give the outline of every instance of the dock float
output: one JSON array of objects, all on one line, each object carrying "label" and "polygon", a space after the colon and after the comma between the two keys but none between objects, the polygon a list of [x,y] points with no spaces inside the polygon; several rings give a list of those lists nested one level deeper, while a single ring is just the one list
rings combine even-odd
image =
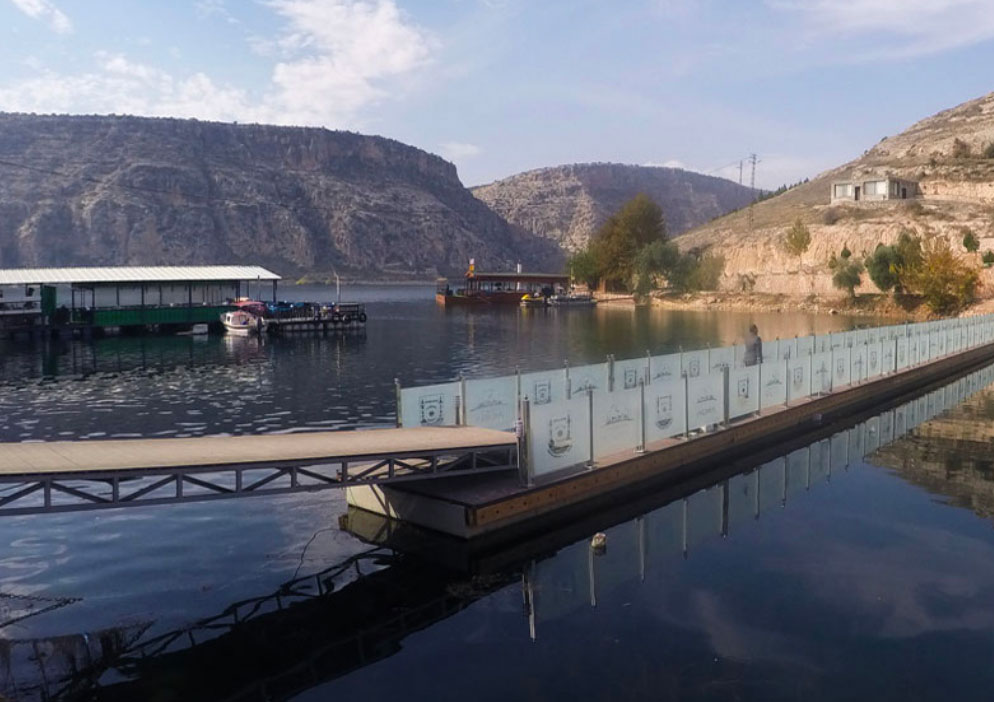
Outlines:
[{"label": "dock float", "polygon": [[647,489],[661,487],[688,479],[747,453],[791,440],[836,420],[932,387],[994,361],[994,344],[986,344],[947,357],[836,390],[830,394],[802,399],[793,404],[736,422],[724,429],[687,438],[669,439],[648,444],[642,453],[622,452],[550,477],[532,486],[523,485],[520,476],[510,473],[477,476],[453,475],[444,480],[393,485],[350,486],[345,489],[350,506],[391,519],[409,523],[463,539],[498,542],[525,537],[627,499],[635,499]]},{"label": "dock float", "polygon": [[516,443],[513,434],[483,428],[463,427],[400,428],[260,435],[183,438],[7,443],[0,444],[0,486],[8,488],[0,493],[0,515],[53,512],[319,490],[373,482],[397,482],[437,478],[451,471],[472,470],[479,472],[516,471]]}]

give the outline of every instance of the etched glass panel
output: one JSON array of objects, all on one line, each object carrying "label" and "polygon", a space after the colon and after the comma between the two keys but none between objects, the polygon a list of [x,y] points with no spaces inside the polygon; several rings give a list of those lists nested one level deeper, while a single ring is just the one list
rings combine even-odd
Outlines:
[{"label": "etched glass panel", "polygon": [[867,370],[867,348],[865,344],[859,344],[851,348],[851,382],[856,383],[865,379]]},{"label": "etched glass panel", "polygon": [[730,368],[734,366],[734,347],[709,348],[709,368],[711,373],[720,373],[724,367]]},{"label": "etched glass panel", "polygon": [[846,348],[832,350],[832,384],[833,389],[848,385],[851,383],[851,349]]},{"label": "etched glass panel", "polygon": [[763,408],[785,404],[787,397],[787,371],[786,362],[777,362],[765,363],[760,366],[761,406]]},{"label": "etched glass panel", "polygon": [[590,391],[607,389],[608,368],[607,363],[599,363],[568,368],[568,374],[569,390],[570,396],[582,395]]},{"label": "etched glass panel", "polygon": [[866,345],[866,378],[874,378],[879,376],[882,371],[882,349],[880,343],[870,343]]},{"label": "etched glass panel", "polygon": [[729,373],[729,418],[735,418],[754,413],[759,411],[760,386],[759,381],[759,366],[754,366],[732,369]]},{"label": "etched glass panel", "polygon": [[800,337],[796,339],[796,354],[798,357],[811,356],[815,351],[815,338],[812,334],[808,336]]},{"label": "etched glass panel", "polygon": [[681,373],[680,354],[667,354],[669,355],[652,356],[650,365],[651,379],[652,383],[661,382],[676,381],[680,379]]},{"label": "etched glass panel", "polygon": [[456,408],[460,388],[458,382],[449,383],[410,388],[402,388],[401,393],[401,423],[403,427],[436,426],[457,425]]},{"label": "etched glass panel", "polygon": [[686,433],[686,409],[684,383],[682,380],[667,382],[658,381],[645,388],[645,414],[646,442],[652,442]]},{"label": "etched glass panel", "polygon": [[614,381],[613,388],[615,391],[622,390],[628,390],[637,388],[640,382],[648,382],[648,369],[649,361],[647,357],[623,360],[614,362]]},{"label": "etched glass panel", "polygon": [[811,358],[811,387],[812,393],[827,393],[831,391],[832,387],[832,352],[821,352],[814,354]]},{"label": "etched glass panel", "polygon": [[639,427],[641,396],[641,390],[637,388],[628,390],[617,390],[611,393],[603,392],[594,392],[593,399],[594,453],[595,459],[623,451],[633,451],[639,443]]},{"label": "etched glass panel", "polygon": [[708,374],[708,352],[706,349],[697,351],[685,352],[681,354],[681,373],[689,378],[697,378],[702,377]]},{"label": "etched glass panel", "polygon": [[529,465],[534,475],[539,476],[586,462],[590,459],[589,410],[588,399],[586,395],[550,404],[532,406],[530,413],[529,440]]},{"label": "etched glass panel", "polygon": [[779,360],[786,360],[794,358],[797,356],[796,345],[796,339],[784,339],[779,341],[776,359]]},{"label": "etched glass panel", "polygon": [[807,397],[811,395],[812,390],[811,386],[812,364],[812,360],[810,356],[805,356],[788,361],[787,375],[788,385],[788,395],[791,400]]},{"label": "etched glass panel", "polygon": [[687,418],[688,426],[693,429],[700,428],[723,421],[724,407],[723,377],[711,375],[695,378],[689,378],[687,382]]},{"label": "etched glass panel", "polygon": [[898,338],[896,344],[896,368],[899,370],[907,368],[910,364],[909,347],[909,340],[906,338]]},{"label": "etched glass panel", "polygon": [[502,430],[513,430],[517,417],[517,377],[506,377],[465,381],[465,416],[467,425]]},{"label": "etched glass panel", "polygon": [[561,402],[566,399],[566,391],[565,372],[561,369],[552,371],[538,372],[522,374],[520,381],[521,385],[520,389],[521,397],[529,399],[532,407]]}]

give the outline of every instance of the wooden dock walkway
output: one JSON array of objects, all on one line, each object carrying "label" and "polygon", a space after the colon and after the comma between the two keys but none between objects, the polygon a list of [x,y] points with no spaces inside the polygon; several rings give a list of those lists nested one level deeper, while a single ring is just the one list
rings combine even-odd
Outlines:
[{"label": "wooden dock walkway", "polygon": [[425,479],[463,471],[486,472],[517,470],[517,441],[513,433],[466,426],[452,426],[186,438],[0,443],[0,515],[33,513],[240,496],[339,488],[347,485]]}]

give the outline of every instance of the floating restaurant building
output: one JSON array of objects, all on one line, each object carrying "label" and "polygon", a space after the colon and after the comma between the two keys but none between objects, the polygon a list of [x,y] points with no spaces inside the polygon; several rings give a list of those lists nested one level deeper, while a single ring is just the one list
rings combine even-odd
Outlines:
[{"label": "floating restaurant building", "polygon": [[18,269],[0,269],[0,334],[60,329],[91,329],[152,327],[180,329],[196,324],[213,323],[240,297],[276,298],[278,275],[262,267],[246,266],[211,265],[195,266],[89,267]]}]

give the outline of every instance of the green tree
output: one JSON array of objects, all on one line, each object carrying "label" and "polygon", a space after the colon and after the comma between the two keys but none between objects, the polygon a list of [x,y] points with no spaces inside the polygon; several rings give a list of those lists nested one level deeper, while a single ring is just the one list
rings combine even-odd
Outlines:
[{"label": "green tree", "polygon": [[811,235],[809,230],[799,217],[790,229],[783,236],[781,240],[781,244],[784,250],[789,254],[800,258],[809,247],[811,242]]},{"label": "green tree", "polygon": [[880,243],[871,255],[865,259],[865,268],[870,278],[879,289],[884,292],[900,288],[900,278],[899,273],[901,261],[897,246],[886,246]]},{"label": "green tree", "polygon": [[973,253],[977,252],[980,244],[979,240],[971,229],[967,228],[962,241],[963,246],[968,252]]},{"label": "green tree", "polygon": [[847,290],[851,298],[856,298],[855,288],[862,283],[861,274],[864,270],[862,264],[853,258],[848,248],[844,247],[838,257],[833,254],[829,262],[829,267],[833,274],[832,279],[833,285],[838,289]]},{"label": "green tree", "polygon": [[594,251],[599,263],[601,276],[610,283],[628,288],[634,283],[635,261],[640,251],[646,246],[666,239],[666,231],[661,208],[646,195],[641,192],[623,205],[620,210],[607,220],[594,236]]},{"label": "green tree", "polygon": [[672,270],[679,260],[681,255],[676,244],[668,241],[658,240],[643,247],[637,254],[634,265],[634,292],[640,296],[645,296],[656,287],[656,279]]},{"label": "green tree", "polygon": [[571,275],[576,280],[586,283],[590,288],[594,288],[598,283],[601,276],[599,262],[595,253],[592,249],[588,247],[572,255],[568,260],[567,265]]},{"label": "green tree", "polygon": [[985,267],[991,267],[994,263],[994,251],[986,250],[982,257],[982,261]]},{"label": "green tree", "polygon": [[954,312],[973,301],[979,284],[979,274],[976,268],[969,265],[955,254],[946,239],[935,237],[925,243],[922,250],[922,263],[914,273],[910,281],[915,291],[922,295],[924,302],[933,312],[943,314]]},{"label": "green tree", "polygon": [[683,292],[694,292],[704,290],[712,290],[717,288],[724,270],[725,261],[723,256],[707,251],[693,250],[681,255],[667,273],[667,278],[674,289]]}]

